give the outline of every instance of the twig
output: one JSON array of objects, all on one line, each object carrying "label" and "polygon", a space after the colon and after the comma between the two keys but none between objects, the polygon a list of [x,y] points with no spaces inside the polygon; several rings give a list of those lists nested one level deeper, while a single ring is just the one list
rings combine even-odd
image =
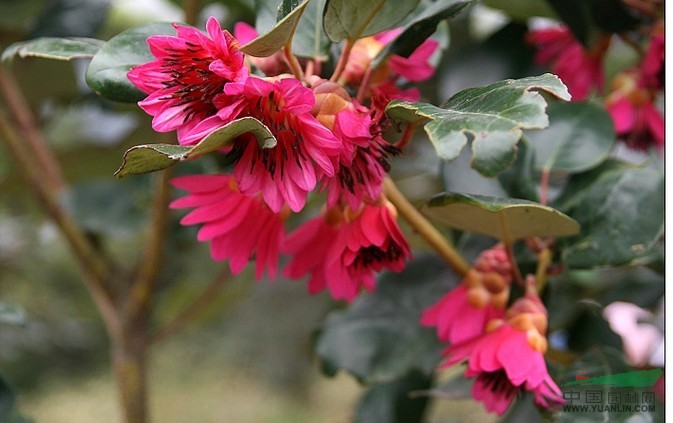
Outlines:
[{"label": "twig", "polygon": [[0,88],[13,116],[20,128],[21,132],[34,154],[34,159],[38,162],[35,164],[43,169],[46,177],[44,182],[49,184],[52,190],[60,191],[66,186],[58,163],[46,146],[47,144],[42,135],[37,129],[37,124],[32,112],[19,88],[18,83],[10,72],[4,66],[0,66]]},{"label": "twig", "polygon": [[198,22],[198,18],[201,10],[201,0],[183,0],[183,7],[185,23],[189,25],[196,26]]},{"label": "twig", "polygon": [[224,286],[230,275],[229,271],[225,270],[214,278],[200,295],[195,298],[189,306],[188,306],[179,314],[157,331],[148,341],[148,345],[153,345],[164,341],[180,331],[188,324],[206,310],[206,308],[216,297],[219,292]]},{"label": "twig", "polygon": [[446,239],[417,209],[396,186],[392,179],[385,177],[383,184],[384,192],[386,196],[396,207],[401,216],[403,216],[417,233],[425,239],[437,252],[458,274],[462,276],[466,274],[470,267],[469,263],[462,257]]}]

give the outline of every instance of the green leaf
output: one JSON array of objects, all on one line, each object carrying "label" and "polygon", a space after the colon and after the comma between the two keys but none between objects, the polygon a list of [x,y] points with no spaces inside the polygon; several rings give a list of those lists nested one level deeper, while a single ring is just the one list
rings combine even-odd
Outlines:
[{"label": "green leaf", "polygon": [[154,35],[175,35],[175,30],[171,24],[162,22],[129,29],[110,39],[93,57],[87,69],[85,77],[90,88],[100,95],[110,100],[122,102],[138,102],[147,96],[132,84],[125,75],[134,66],[146,63],[155,59],[148,48],[147,37]]},{"label": "green leaf", "polygon": [[316,340],[315,351],[322,363],[323,369],[327,374],[335,374],[338,369],[346,370],[365,383],[383,383],[397,380],[416,369],[428,376],[432,374],[441,357],[442,346],[437,339],[433,329],[419,327],[418,320],[423,309],[429,306],[446,291],[445,285],[448,278],[445,265],[433,257],[418,257],[401,274],[385,273],[380,279],[375,293],[367,295],[363,294],[347,309],[330,313]]},{"label": "green leaf", "polygon": [[560,17],[572,32],[576,39],[588,46],[590,35],[593,30],[593,26],[591,16],[590,5],[591,1],[583,0],[546,0],[554,10],[556,14]]},{"label": "green leaf", "polygon": [[292,43],[292,50],[294,54],[300,57],[315,58],[326,60],[329,56],[329,50],[331,42],[325,33],[322,23],[322,16],[326,0],[311,0],[302,17],[297,27]]},{"label": "green leaf", "polygon": [[371,0],[367,1],[357,0],[327,0],[323,16],[323,25],[326,33],[332,41],[337,42],[346,39],[353,41],[392,28],[414,10],[418,4],[420,0]]},{"label": "green leaf", "polygon": [[134,146],[125,152],[122,165],[114,174],[119,178],[131,174],[142,174],[164,169],[171,166],[179,161],[185,161],[212,152],[219,150],[233,143],[236,138],[246,133],[250,133],[255,136],[260,147],[266,149],[275,147],[276,139],[267,127],[257,119],[250,117],[245,117],[233,121],[212,132],[197,144],[191,147],[169,144],[151,144]]},{"label": "green leaf", "polygon": [[375,385],[364,394],[358,404],[354,421],[358,423],[381,422],[421,423],[423,420],[428,402],[428,397],[412,396],[412,392],[429,388],[432,379],[418,372],[412,372],[403,379],[383,384]]},{"label": "green leaf", "polygon": [[576,221],[564,214],[550,207],[526,200],[492,197],[454,193],[441,193],[431,198],[422,208],[424,214],[450,226],[463,230],[491,236],[504,242],[511,243],[520,239],[537,236],[568,236],[578,234],[579,226]]},{"label": "green leaf", "polygon": [[509,0],[505,2],[501,0],[482,0],[483,4],[503,12],[509,17],[522,22],[526,22],[533,17],[545,17],[555,19],[557,19],[557,16],[552,8],[548,5],[546,0]]},{"label": "green leaf", "polygon": [[129,149],[124,153],[122,165],[114,174],[116,177],[121,178],[130,174],[143,174],[160,170],[170,167],[179,161],[179,158],[188,152],[192,148],[170,144],[149,144],[147,145],[138,145]]},{"label": "green leaf", "polygon": [[276,22],[279,22],[299,6],[300,0],[282,0],[281,4],[278,7]]},{"label": "green leaf", "polygon": [[398,55],[404,57],[409,57],[413,52],[417,48],[436,31],[437,27],[441,21],[452,18],[459,14],[473,0],[455,0],[448,2],[440,2],[434,3],[409,22],[405,24],[401,33],[392,41],[385,46],[374,59],[371,67],[376,68],[387,59],[390,55]]},{"label": "green leaf", "polygon": [[530,77],[514,80],[506,80],[482,87],[469,88],[461,91],[452,97],[441,107],[421,102],[393,101],[386,107],[386,112],[393,120],[425,125],[425,130],[439,157],[447,161],[455,159],[468,141],[468,134],[472,140],[472,167],[486,176],[495,176],[504,170],[514,161],[516,153],[516,145],[522,135],[522,129],[541,129],[550,125],[546,111],[547,103],[541,94],[531,90],[542,90],[564,100],[569,100],[570,96],[565,86],[555,75],[545,74],[537,77]]},{"label": "green leaf", "polygon": [[239,49],[245,53],[257,57],[263,57],[270,56],[285,46],[292,38],[302,15],[310,0],[305,0],[275,24],[269,31],[244,45]]},{"label": "green leaf", "polygon": [[532,132],[527,136],[536,149],[536,169],[555,172],[576,173],[585,171],[597,166],[606,160],[615,142],[615,132],[611,117],[600,104],[588,102],[582,103],[578,102],[564,103],[557,102],[551,104],[547,110],[551,123],[550,127],[543,131]]},{"label": "green leaf", "polygon": [[513,165],[498,176],[498,181],[509,197],[519,198],[534,201],[538,201],[538,194],[534,170],[535,156],[536,152],[524,136],[518,144],[517,158]]},{"label": "green leaf", "polygon": [[61,37],[91,37],[98,33],[107,20],[110,7],[111,0],[50,0],[42,2],[46,5],[37,17],[33,20],[28,38],[34,38],[46,36]]},{"label": "green leaf", "polygon": [[650,249],[660,240],[664,226],[664,179],[662,174],[655,169],[627,167],[606,171],[584,189],[576,194],[573,209],[568,211],[583,227],[580,235],[570,240],[562,255],[564,263],[572,268],[588,268],[597,266],[625,264],[648,254]]},{"label": "green leaf", "polygon": [[7,303],[0,301],[0,323],[22,326],[24,326],[27,322],[25,313],[23,309],[16,306],[11,305]]},{"label": "green leaf", "polygon": [[90,38],[68,38],[42,37],[34,39],[15,43],[7,47],[0,58],[1,61],[10,62],[17,56],[21,58],[34,57],[67,61],[77,59],[88,59],[93,57],[105,42],[104,41]]}]

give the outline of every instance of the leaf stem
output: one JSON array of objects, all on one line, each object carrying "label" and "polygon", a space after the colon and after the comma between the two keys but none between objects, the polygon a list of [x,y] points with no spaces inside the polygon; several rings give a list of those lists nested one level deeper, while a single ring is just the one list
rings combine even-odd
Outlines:
[{"label": "leaf stem", "polygon": [[344,70],[348,61],[350,54],[354,44],[355,43],[348,38],[345,42],[344,47],[338,60],[337,64],[331,77],[330,78],[330,82],[337,82]]},{"label": "leaf stem", "polygon": [[465,275],[470,268],[469,264],[446,239],[418,210],[397,187],[390,177],[386,177],[383,182],[383,188],[386,196],[396,207],[401,216],[404,217],[414,230],[427,241],[430,246],[435,249],[440,256],[461,276]]},{"label": "leaf stem", "polygon": [[550,168],[544,167],[541,172],[540,187],[540,203],[547,206],[548,198],[549,185],[550,173]]},{"label": "leaf stem", "polygon": [[499,217],[500,221],[501,237],[506,252],[511,264],[513,273],[514,279],[520,287],[525,287],[525,283],[519,268],[516,258],[514,254],[513,245],[507,226],[504,219],[504,215],[500,212]]},{"label": "leaf stem", "polygon": [[540,250],[537,256],[538,262],[537,260],[536,272],[535,276],[537,283],[537,290],[540,294],[544,289],[546,285],[547,281],[547,269],[551,263],[552,259],[552,251],[547,247],[545,247],[541,250]]},{"label": "leaf stem", "polygon": [[393,145],[399,149],[402,149],[408,145],[412,138],[414,133],[417,126],[417,125],[413,123],[409,123],[406,127],[401,139]]},{"label": "leaf stem", "polygon": [[283,51],[285,59],[292,72],[296,79],[302,81],[304,77],[303,72],[298,60],[291,50],[291,40],[283,47]]}]

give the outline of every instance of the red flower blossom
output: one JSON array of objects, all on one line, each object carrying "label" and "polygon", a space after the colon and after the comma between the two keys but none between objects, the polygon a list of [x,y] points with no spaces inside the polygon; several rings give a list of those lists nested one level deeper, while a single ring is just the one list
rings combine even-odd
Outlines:
[{"label": "red flower blossom", "polygon": [[[389,100],[394,99],[405,99],[416,100],[417,89],[403,90],[393,85],[400,77],[412,82],[418,82],[426,80],[434,74],[435,68],[430,62],[430,58],[436,51],[439,46],[439,42],[429,37],[406,58],[398,55],[392,55],[385,64],[379,66],[368,78],[367,82],[372,94],[381,95],[385,93]],[[347,63],[339,82],[345,85],[356,87],[362,83],[374,59],[385,46],[394,40],[402,29],[398,28],[390,31],[384,31],[373,36],[358,39],[354,44]]]},{"label": "red flower blossom", "polygon": [[299,278],[310,273],[308,288],[310,293],[317,293],[327,288],[334,299],[353,300],[362,288],[371,291],[375,288],[375,273],[385,268],[400,272],[405,266],[405,261],[411,254],[407,241],[397,225],[395,207],[387,201],[379,205],[363,205],[359,210],[332,208],[322,215],[307,222],[289,235],[284,245],[283,251],[294,256],[283,271],[284,275],[293,278]]},{"label": "red flower blossom", "polygon": [[463,279],[462,284],[448,293],[432,306],[424,311],[420,323],[425,326],[436,326],[437,335],[441,341],[457,344],[482,335],[488,322],[494,319],[503,317],[509,296],[512,277],[511,263],[501,243],[483,252],[477,260],[473,268],[469,270]]},{"label": "red flower blossom", "polygon": [[615,77],[613,81],[613,90],[606,99],[606,107],[613,120],[617,134],[629,147],[639,150],[647,150],[651,145],[659,149],[663,149],[665,138],[665,124],[663,116],[654,103],[656,91],[645,87],[646,81],[636,68],[631,70],[623,72]]},{"label": "red flower blossom", "polygon": [[271,209],[277,213],[286,203],[295,212],[301,210],[305,204],[308,193],[316,187],[318,173],[333,176],[336,161],[343,147],[337,138],[310,113],[315,101],[313,93],[294,78],[285,78],[271,81],[251,76],[243,83],[230,83],[225,86],[225,95],[219,97],[218,104],[223,107],[217,114],[199,123],[183,138],[182,143],[194,143],[212,131],[233,120],[245,116],[252,116],[264,123],[277,138],[277,145],[270,149],[260,149],[253,135],[247,134],[237,139],[228,154],[235,160],[234,175],[241,192],[247,195],[261,194]]},{"label": "red flower blossom", "polygon": [[148,38],[149,47],[156,60],[135,67],[129,71],[127,75],[130,81],[150,96],[139,102],[139,106],[153,117],[152,127],[158,132],[165,132],[177,129],[179,138],[200,121],[216,113],[217,109],[213,103],[216,96],[223,92],[224,85],[229,82],[243,82],[248,76],[248,69],[245,65],[243,53],[238,50],[238,43],[229,32],[222,30],[217,20],[211,17],[206,24],[208,35],[194,28],[173,24],[177,32],[177,36],[156,35]]},{"label": "red flower blossom", "polygon": [[527,41],[538,49],[534,59],[538,65],[550,65],[552,70],[567,86],[575,101],[585,100],[593,90],[601,91],[604,83],[603,56],[609,44],[610,38],[604,37],[592,49],[587,49],[578,41],[574,37],[566,26],[533,30],[527,35]]},{"label": "red flower blossom", "polygon": [[521,392],[528,391],[533,393],[535,402],[542,407],[548,408],[564,403],[560,390],[548,373],[543,355],[547,348],[547,342],[545,336],[547,325],[546,310],[529,281],[529,289],[526,295],[515,302],[506,313],[503,319],[494,319],[489,322],[484,335],[449,347],[444,353],[447,357],[444,367],[467,360],[466,377],[475,377],[472,393],[474,398],[484,403],[487,410],[502,415],[507,409],[516,395]]},{"label": "red flower blossom", "polygon": [[197,237],[199,241],[211,241],[210,249],[212,258],[217,261],[228,259],[232,274],[239,274],[254,254],[256,259],[256,276],[259,281],[266,269],[270,278],[275,279],[278,263],[280,248],[285,235],[283,226],[284,214],[273,213],[260,198],[247,196],[240,193],[231,175],[191,175],[172,179],[173,186],[189,191],[189,195],[173,201],[170,208],[195,208],[181,219],[181,224],[186,225],[202,224]]},{"label": "red flower blossom", "polygon": [[381,137],[382,130],[380,122],[384,115],[382,110],[371,110],[359,104],[338,84],[324,80],[316,83],[313,88],[316,98],[313,114],[341,141],[343,148],[340,156],[337,170],[335,176],[322,178],[328,192],[327,206],[332,207],[342,200],[352,209],[357,209],[362,202],[376,202],[381,196],[383,179],[390,167],[387,161],[388,156],[398,154],[399,150]]}]

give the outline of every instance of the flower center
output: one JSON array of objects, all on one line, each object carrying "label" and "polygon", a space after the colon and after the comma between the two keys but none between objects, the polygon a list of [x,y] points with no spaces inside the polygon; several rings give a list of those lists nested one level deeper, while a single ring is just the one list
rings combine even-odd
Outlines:
[{"label": "flower center", "polygon": [[[308,160],[304,150],[301,135],[294,129],[298,126],[295,116],[283,110],[284,99],[278,99],[276,94],[272,91],[268,96],[258,98],[249,109],[249,115],[257,119],[267,126],[277,139],[277,143],[274,148],[262,149],[255,146],[249,148],[256,148],[252,160],[251,173],[258,161],[274,180],[277,175],[282,179],[285,175],[285,166],[290,159],[294,159],[297,166],[302,170],[304,162]],[[228,155],[235,161],[239,160],[243,155],[249,143],[257,143],[252,135],[244,135],[239,137]]]},{"label": "flower center", "polygon": [[209,66],[214,59],[200,46],[186,41],[186,50],[169,49],[173,51],[162,61],[163,73],[170,74],[170,79],[163,82],[164,88],[169,89],[178,88],[162,100],[176,99],[177,103],[173,107],[185,106],[185,115],[183,123],[195,116],[208,116],[216,113],[217,109],[213,104],[213,98],[222,91],[227,80],[209,70]]},{"label": "flower center", "polygon": [[375,265],[378,263],[392,263],[404,256],[404,252],[400,246],[396,243],[391,241],[386,244],[388,244],[385,249],[375,246],[361,247],[352,265],[356,268],[365,268],[365,269],[373,267],[376,269]]},{"label": "flower center", "polygon": [[520,393],[521,389],[518,387],[513,385],[507,376],[504,370],[499,370],[492,372],[482,372],[477,377],[477,382],[481,383],[485,388],[498,395],[509,399]]}]

